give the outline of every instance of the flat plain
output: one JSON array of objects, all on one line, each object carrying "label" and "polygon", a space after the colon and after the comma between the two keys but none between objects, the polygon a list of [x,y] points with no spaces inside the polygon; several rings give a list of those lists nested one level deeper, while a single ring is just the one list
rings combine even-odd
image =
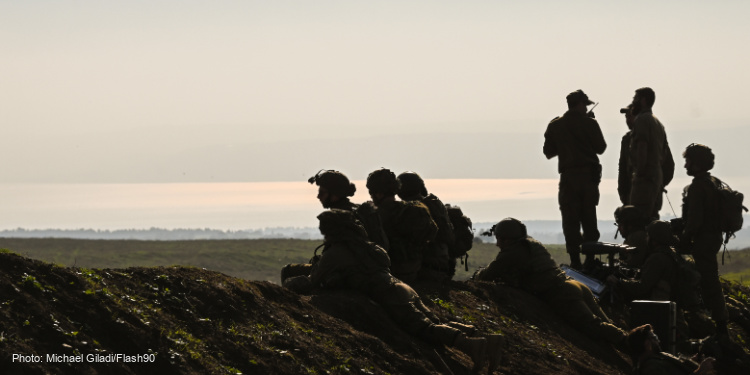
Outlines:
[{"label": "flat plain", "polygon": [[[278,284],[280,280],[280,268],[289,263],[307,263],[323,241],[317,240],[277,239],[226,240],[147,241],[141,240],[95,240],[48,238],[0,238],[0,246],[23,256],[69,267],[102,268],[114,268],[168,266],[190,266],[224,273],[231,276],[249,280],[269,281]],[[719,252],[720,275],[727,279],[750,285],[750,249]],[[466,280],[481,266],[485,266],[494,259],[498,251],[494,244],[477,242],[469,252],[468,269],[459,261],[455,279]],[[557,263],[567,263],[568,258],[563,245],[548,244],[547,247]]]}]

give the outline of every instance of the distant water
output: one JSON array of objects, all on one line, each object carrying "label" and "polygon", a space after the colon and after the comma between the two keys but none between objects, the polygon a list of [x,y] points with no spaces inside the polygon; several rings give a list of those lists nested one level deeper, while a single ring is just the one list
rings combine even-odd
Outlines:
[{"label": "distant water", "polygon": [[[207,228],[225,230],[237,230],[276,227],[317,227],[316,215],[323,210],[316,198],[317,188],[303,181],[297,182],[142,184],[0,184],[0,230],[20,228],[33,229],[99,229],[103,230],[165,228]],[[559,220],[557,201],[557,180],[517,180],[479,179],[475,180],[427,180],[428,189],[447,203],[458,204],[476,222],[494,222],[510,216],[525,220]],[[618,204],[615,181],[605,179],[601,184],[602,198],[598,210],[600,219],[609,220]],[[679,210],[681,187],[689,182],[686,178],[675,181],[675,188],[669,195],[675,210]],[[367,199],[364,181],[354,181],[358,190],[352,201],[359,202]],[[734,188],[748,192],[750,184],[746,181],[732,183]],[[665,203],[663,213],[670,212],[669,206]]]}]

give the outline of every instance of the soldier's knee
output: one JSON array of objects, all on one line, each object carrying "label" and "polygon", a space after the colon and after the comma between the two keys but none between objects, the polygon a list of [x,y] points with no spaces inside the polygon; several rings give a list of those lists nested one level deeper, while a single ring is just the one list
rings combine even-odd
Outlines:
[{"label": "soldier's knee", "polygon": [[281,281],[282,285],[289,279],[296,276],[309,276],[313,265],[307,264],[291,264],[291,263],[284,266],[281,270]]}]

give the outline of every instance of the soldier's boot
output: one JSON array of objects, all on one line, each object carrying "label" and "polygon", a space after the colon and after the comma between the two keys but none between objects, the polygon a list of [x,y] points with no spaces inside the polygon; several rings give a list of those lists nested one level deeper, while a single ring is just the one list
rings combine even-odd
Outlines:
[{"label": "soldier's boot", "polygon": [[472,360],[474,364],[472,370],[472,374],[477,374],[484,366],[487,360],[487,348],[488,340],[483,337],[475,337],[477,338],[468,337],[462,333],[456,339],[453,346],[469,356]]},{"label": "soldier's boot", "polygon": [[488,345],[488,349],[487,349],[489,360],[488,372],[487,373],[488,375],[492,375],[497,369],[500,363],[502,356],[504,350],[507,344],[506,338],[501,335],[497,334],[487,335]]}]

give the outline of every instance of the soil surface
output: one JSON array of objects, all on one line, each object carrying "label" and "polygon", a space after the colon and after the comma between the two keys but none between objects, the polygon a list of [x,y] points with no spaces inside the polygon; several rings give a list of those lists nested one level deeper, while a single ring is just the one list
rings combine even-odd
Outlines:
[{"label": "soil surface", "polygon": [[[452,348],[436,347],[410,336],[396,326],[378,305],[357,292],[327,291],[303,297],[272,283],[238,279],[206,269],[178,267],[91,269],[61,267],[9,253],[0,253],[0,374],[411,374],[469,374],[473,363],[466,355]],[[631,359],[612,345],[595,341],[566,324],[540,300],[517,289],[491,283],[454,282],[443,285],[418,285],[416,289],[427,306],[443,320],[475,325],[480,332],[504,334],[507,341],[498,374],[631,374]],[[732,374],[750,373],[750,289],[725,282],[731,318],[730,327],[734,348],[714,349],[711,354],[719,356],[719,373]],[[615,322],[627,329],[627,314],[608,309]]]}]

